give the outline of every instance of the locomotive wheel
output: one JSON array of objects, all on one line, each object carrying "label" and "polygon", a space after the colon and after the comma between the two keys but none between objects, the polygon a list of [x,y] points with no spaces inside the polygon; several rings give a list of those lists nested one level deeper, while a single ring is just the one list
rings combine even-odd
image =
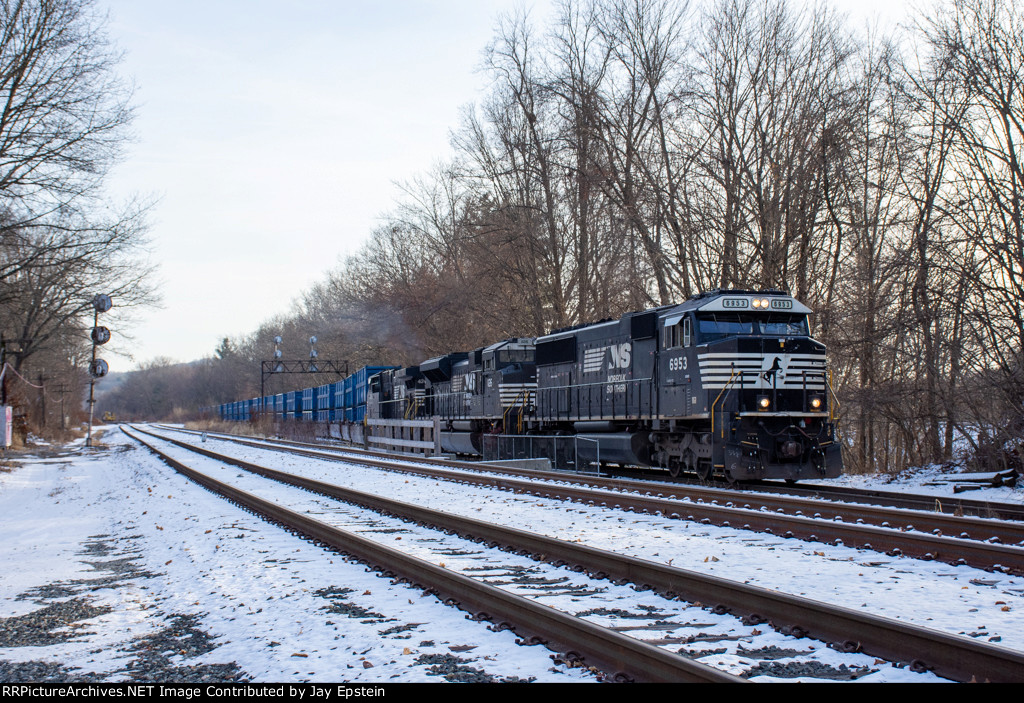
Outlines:
[{"label": "locomotive wheel", "polygon": [[713,468],[711,460],[702,459],[697,462],[696,472],[699,479],[705,482],[710,481],[713,473]]},{"label": "locomotive wheel", "polygon": [[673,478],[677,478],[684,472],[690,472],[695,471],[693,451],[688,448],[683,451],[682,457],[676,461],[669,459],[669,470],[670,474]]}]

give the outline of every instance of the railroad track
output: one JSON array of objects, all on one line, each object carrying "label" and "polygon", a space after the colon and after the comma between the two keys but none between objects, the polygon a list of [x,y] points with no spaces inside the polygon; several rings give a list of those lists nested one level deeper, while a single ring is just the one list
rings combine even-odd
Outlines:
[{"label": "railroad track", "polygon": [[782,496],[764,496],[697,487],[671,487],[636,481],[564,475],[459,462],[390,457],[386,459],[340,454],[335,450],[265,442],[226,435],[225,439],[242,445],[444,479],[461,481],[512,491],[682,519],[724,527],[732,527],[810,541],[871,550],[894,556],[904,556],[1015,574],[1024,573],[1024,525],[1005,521],[918,512],[872,506],[837,504],[824,501]]},{"label": "railroad track", "polygon": [[942,497],[933,495],[897,493],[890,491],[813,484],[785,485],[760,483],[752,485],[752,490],[768,493],[776,493],[852,503],[862,503],[906,509],[927,511],[957,516],[977,517],[1011,521],[1024,521],[1024,505],[962,498],[958,496]]},{"label": "railroad track", "polygon": [[[262,441],[272,444],[374,458],[391,459],[400,458],[425,464],[560,481],[576,482],[614,490],[648,492],[654,489],[705,502],[734,502],[737,496],[745,496],[748,502],[757,499],[759,507],[792,512],[809,505],[808,500],[814,500],[816,506],[836,514],[842,508],[851,519],[877,524],[891,520],[896,513],[885,508],[924,511],[936,522],[925,531],[941,529],[940,515],[985,519],[979,525],[1000,521],[1024,522],[1024,505],[965,499],[961,497],[941,497],[845,487],[808,484],[788,484],[784,486],[769,482],[744,483],[739,486],[720,483],[704,483],[683,478],[673,479],[651,469],[637,469],[621,473],[613,471],[599,475],[577,472],[502,467],[500,463],[483,465],[477,462],[427,457],[412,457],[348,446],[275,439]],[[1008,543],[1015,543],[1024,538],[1024,528],[1019,527],[1004,541],[996,535],[977,539],[997,538]],[[235,440],[250,440],[254,438],[226,433],[206,433],[214,436]],[[202,434],[198,431],[159,425],[164,430]],[[858,503],[867,504],[863,511],[854,513]],[[821,505],[827,501],[837,502],[837,506]],[[958,521],[949,524],[971,524]]]},{"label": "railroad track", "polygon": [[[619,490],[649,491],[654,488],[692,496],[696,499],[730,501],[737,495],[757,494],[767,507],[771,502],[768,496],[780,496],[780,508],[786,505],[785,497],[834,501],[844,505],[856,503],[962,517],[977,517],[998,520],[1024,522],[1024,505],[970,499],[958,496],[949,497],[803,483],[782,485],[769,482],[755,482],[736,485],[721,483],[704,483],[686,478],[670,479],[663,470],[633,469],[629,471],[605,471],[601,476],[584,473],[551,470],[547,471],[508,468],[504,471],[510,475],[534,476],[551,480],[577,480]],[[396,454],[354,447],[276,439],[270,441],[282,445],[341,452],[381,458],[395,458]],[[457,467],[473,470],[483,470],[478,462],[422,457],[404,458],[436,465]],[[225,433],[209,433],[215,436],[250,440],[244,436]],[[171,431],[202,433],[197,431],[168,426],[160,426]],[[503,469],[489,464],[485,470],[497,472]]]},{"label": "railroad track", "polygon": [[728,612],[743,617],[749,625],[767,621],[782,633],[807,635],[833,643],[840,651],[865,653],[908,665],[915,670],[931,670],[943,677],[961,680],[1024,681],[1024,655],[1012,650],[838,607],[618,554],[395,501],[261,466],[171,438],[151,435],[182,448],[280,482],[388,514],[455,533],[472,540],[528,554],[598,576],[634,583],[639,589],[651,588],[668,597],[700,602],[720,613]]},{"label": "railroad track", "polygon": [[493,620],[498,628],[511,628],[527,642],[544,643],[568,663],[582,662],[607,672],[610,680],[652,682],[746,682],[742,678],[685,658],[639,640],[470,578],[443,567],[411,556],[345,530],[341,530],[215,479],[188,466],[122,426],[122,432],[146,447],[187,478],[268,520],[325,546],[359,559],[374,569],[407,581],[470,613],[477,619]]}]

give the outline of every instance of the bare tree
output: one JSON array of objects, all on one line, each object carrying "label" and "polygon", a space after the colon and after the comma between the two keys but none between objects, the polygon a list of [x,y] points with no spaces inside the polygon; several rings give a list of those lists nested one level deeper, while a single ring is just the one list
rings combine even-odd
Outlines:
[{"label": "bare tree", "polygon": [[983,400],[980,406],[972,403],[972,425],[987,426],[998,442],[1024,427],[1022,367],[1024,353],[1024,193],[1024,15],[1017,4],[1003,0],[983,0],[979,3],[952,0],[948,7],[924,25],[924,33],[940,73],[932,95],[944,127],[953,132],[950,185],[941,204],[961,243],[957,251],[958,277],[963,283],[963,315],[956,333],[972,346],[972,354],[963,358],[965,375],[970,374],[970,383],[985,390],[979,394],[966,387],[962,397],[980,396]]},{"label": "bare tree", "polygon": [[[601,5],[601,29],[612,59],[611,76],[604,91],[601,136],[604,154],[601,162],[604,192],[620,211],[628,231],[636,238],[644,254],[655,289],[654,302],[665,305],[680,296],[693,292],[686,246],[681,244],[685,228],[679,201],[680,176],[684,171],[670,139],[673,119],[680,119],[677,109],[684,92],[683,83],[686,73],[683,64],[687,43],[685,28],[687,5],[656,0],[635,0],[631,2],[606,2]],[[669,254],[674,246],[677,256],[674,260]]]},{"label": "bare tree", "polygon": [[608,299],[602,292],[600,282],[609,259],[617,254],[617,248],[606,236],[607,214],[601,193],[601,168],[596,164],[600,148],[601,90],[609,65],[609,50],[601,40],[595,3],[564,1],[559,4],[559,15],[552,33],[551,48],[551,75],[547,78],[548,88],[557,100],[562,146],[560,152],[566,183],[564,188],[568,205],[567,222],[567,238],[574,259],[568,288],[576,293],[573,319],[582,320],[606,316]]},{"label": "bare tree", "polygon": [[[69,211],[80,212],[92,203],[106,173],[119,154],[131,116],[131,89],[118,79],[114,69],[120,58],[104,37],[103,22],[92,0],[0,0],[0,215],[0,234],[17,238],[35,226],[52,227],[55,219],[67,223]],[[59,238],[47,242],[50,246],[75,245]]]},{"label": "bare tree", "polygon": [[0,331],[6,340],[16,340],[14,359],[18,369],[42,351],[50,361],[58,349],[68,353],[67,363],[79,361],[73,347],[88,344],[86,312],[93,295],[101,291],[118,297],[119,309],[155,302],[155,293],[148,279],[152,269],[145,261],[145,205],[130,202],[118,211],[103,200],[102,185],[129,135],[131,87],[120,80],[115,69],[121,57],[105,37],[105,19],[92,0],[0,0]]},{"label": "bare tree", "polygon": [[570,322],[566,282],[570,275],[567,268],[566,228],[559,212],[563,194],[559,191],[555,155],[558,143],[548,112],[556,108],[544,81],[542,51],[531,23],[525,13],[499,19],[498,34],[486,50],[486,65],[497,81],[494,96],[487,108],[488,119],[495,128],[500,156],[519,167],[513,200],[502,203],[515,208],[532,210],[531,227],[520,232],[526,236],[522,243],[527,247],[536,266],[540,308],[536,314],[543,320],[542,325],[561,326]]},{"label": "bare tree", "polygon": [[841,133],[849,108],[844,70],[853,52],[835,15],[821,6],[812,14],[796,15],[786,3],[769,0],[731,0],[714,9],[706,19],[701,46],[700,128],[705,135],[707,157],[701,163],[703,175],[713,186],[703,202],[712,209],[703,215],[715,221],[722,253],[720,285],[751,285],[797,289],[810,278],[806,268],[814,260],[808,255],[821,249],[824,232],[819,228],[824,165],[822,141],[826,135]]},{"label": "bare tree", "polygon": [[[92,298],[99,291],[116,298],[119,314],[131,308],[153,304],[158,300],[152,280],[153,266],[146,262],[144,232],[147,225],[142,212],[136,210],[131,216],[120,214],[109,225],[92,227],[98,239],[102,231],[103,246],[92,244],[73,247],[47,248],[30,237],[24,246],[33,249],[33,265],[18,268],[0,281],[0,328],[8,338],[19,340],[13,353],[17,370],[36,353],[62,343],[67,329],[78,331],[82,345],[88,342],[88,328],[91,324]],[[35,227],[32,234],[46,241],[51,233]],[[8,245],[4,250],[17,256],[21,247]]]}]

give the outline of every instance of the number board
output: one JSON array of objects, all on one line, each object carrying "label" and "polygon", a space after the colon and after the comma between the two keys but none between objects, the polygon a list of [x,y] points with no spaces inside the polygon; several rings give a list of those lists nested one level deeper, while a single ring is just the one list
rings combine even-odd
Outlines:
[{"label": "number board", "polygon": [[723,307],[728,308],[747,308],[749,304],[747,299],[727,298],[723,300]]}]

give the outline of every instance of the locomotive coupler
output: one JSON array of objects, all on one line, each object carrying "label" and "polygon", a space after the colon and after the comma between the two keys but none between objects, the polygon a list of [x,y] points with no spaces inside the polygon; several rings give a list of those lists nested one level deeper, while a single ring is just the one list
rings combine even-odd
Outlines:
[{"label": "locomotive coupler", "polygon": [[793,459],[800,457],[804,451],[804,447],[799,441],[790,440],[789,441],[781,442],[778,447],[778,454],[780,458]]}]

